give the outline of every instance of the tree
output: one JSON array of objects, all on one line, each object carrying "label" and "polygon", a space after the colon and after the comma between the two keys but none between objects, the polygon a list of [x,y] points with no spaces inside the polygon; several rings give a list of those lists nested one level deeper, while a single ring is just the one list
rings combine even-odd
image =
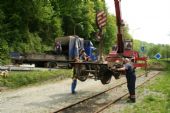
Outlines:
[{"label": "tree", "polygon": [[23,52],[42,52],[48,49],[53,47],[55,38],[57,37],[69,35],[74,35],[74,33],[79,36],[86,40],[90,40],[97,45],[95,34],[98,30],[96,24],[96,12],[103,10],[107,13],[107,22],[106,26],[104,30],[104,44],[106,54],[110,50],[116,38],[116,25],[114,16],[108,14],[105,4],[104,0],[28,0],[0,0],[0,36],[1,42],[0,47],[5,57],[10,55],[7,54],[12,51]]},{"label": "tree", "polygon": [[111,49],[115,43],[116,39],[117,41],[116,36],[117,31],[116,24],[116,18],[114,16],[110,15],[107,16],[107,21],[106,30],[104,34],[104,47],[105,53],[108,53]]}]

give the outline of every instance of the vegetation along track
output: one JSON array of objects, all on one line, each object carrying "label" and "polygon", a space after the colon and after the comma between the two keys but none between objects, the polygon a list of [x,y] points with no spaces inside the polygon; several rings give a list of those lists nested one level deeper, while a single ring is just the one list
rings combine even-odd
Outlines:
[{"label": "vegetation along track", "polygon": [[[124,97],[128,95],[128,90],[127,92],[126,83],[128,82],[124,82],[120,84],[113,87],[109,89],[92,96],[75,103],[63,108],[56,111],[53,113],[73,113],[71,112],[78,113],[87,113],[85,112],[92,113],[99,113],[106,109],[107,108],[123,98]],[[150,80],[156,76],[159,72],[160,71],[152,71],[150,72],[149,72],[147,77],[146,78],[145,74],[140,74],[142,75],[137,76],[136,88],[141,86],[143,85]]]}]

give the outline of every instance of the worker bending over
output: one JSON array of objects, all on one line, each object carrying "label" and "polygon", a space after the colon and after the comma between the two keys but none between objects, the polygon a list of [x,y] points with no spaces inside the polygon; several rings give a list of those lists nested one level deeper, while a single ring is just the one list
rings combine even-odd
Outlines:
[{"label": "worker bending over", "polygon": [[[85,50],[84,49],[80,49],[79,51],[80,55],[79,53],[79,58],[77,58],[76,57],[75,62],[85,62],[89,60],[89,58],[85,52]],[[73,73],[74,74],[72,80],[73,80],[71,86],[71,93],[73,94],[77,93],[75,91],[77,84],[77,79],[75,73],[76,75],[75,71],[76,71],[74,68]]]}]

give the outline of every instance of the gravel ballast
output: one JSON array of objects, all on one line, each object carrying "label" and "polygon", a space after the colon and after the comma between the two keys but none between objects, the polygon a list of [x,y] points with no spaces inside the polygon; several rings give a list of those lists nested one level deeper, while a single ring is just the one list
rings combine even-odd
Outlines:
[{"label": "gravel ballast", "polygon": [[44,85],[21,88],[16,90],[13,90],[0,92],[0,113],[39,113],[43,113],[52,112],[58,109],[62,108],[80,100],[87,97],[107,89],[121,82],[125,81],[125,77],[122,77],[122,78],[118,80],[112,79],[111,83],[106,85],[102,85],[100,81],[96,81],[92,79],[89,79],[84,82],[82,82],[78,81],[78,84],[76,89],[77,93],[76,95],[71,94],[70,90],[71,86],[70,87],[72,80],[71,78],[54,83],[44,84]]},{"label": "gravel ballast", "polygon": [[76,90],[77,92],[74,96],[70,91],[72,79],[71,78],[54,83],[50,83],[42,85],[22,88],[16,90],[12,90],[0,92],[0,113],[47,113],[56,111],[73,103],[75,103],[83,99],[98,93],[105,90],[122,83],[122,82],[126,81],[125,77],[123,77],[118,80],[112,79],[110,84],[104,85],[102,85],[100,81],[96,81],[92,79],[89,79],[84,82],[82,82],[78,81],[77,89]]}]

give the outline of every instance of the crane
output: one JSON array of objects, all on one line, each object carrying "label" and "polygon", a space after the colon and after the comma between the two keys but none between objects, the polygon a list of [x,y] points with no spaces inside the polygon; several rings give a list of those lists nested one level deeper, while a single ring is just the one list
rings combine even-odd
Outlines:
[{"label": "crane", "polygon": [[124,51],[123,34],[122,36],[123,32],[123,30],[124,24],[121,13],[121,5],[120,4],[121,0],[114,0],[115,4],[116,19],[117,27],[118,30],[117,35],[117,44],[118,48],[117,53],[123,53]]},{"label": "crane", "polygon": [[[113,75],[116,78],[114,79],[118,79],[120,74],[124,74],[123,73],[115,69],[118,68],[119,68],[123,66],[123,62],[124,58],[135,58],[135,61],[134,66],[137,67],[145,67],[146,69],[147,64],[146,59],[148,58],[144,57],[139,57],[139,53],[138,52],[133,50],[133,41],[131,40],[124,40],[123,37],[123,29],[125,25],[122,18],[120,4],[121,0],[114,0],[115,6],[116,16],[117,30],[117,44],[113,51],[108,54],[105,60],[105,62],[100,62],[100,60],[95,62],[76,62],[72,63],[72,65],[74,69],[74,73],[73,77],[80,80],[81,81],[85,81],[90,75],[90,77],[96,79],[94,80],[99,80],[103,83],[101,84],[106,84],[110,83],[110,81]],[[100,11],[96,16],[98,16],[97,21],[98,26],[101,33],[102,35],[102,29],[106,23],[105,19],[106,17],[104,11]],[[144,61],[144,63],[137,63],[137,61]],[[99,49],[101,49],[100,47]],[[117,62],[118,61],[120,62]]]}]

